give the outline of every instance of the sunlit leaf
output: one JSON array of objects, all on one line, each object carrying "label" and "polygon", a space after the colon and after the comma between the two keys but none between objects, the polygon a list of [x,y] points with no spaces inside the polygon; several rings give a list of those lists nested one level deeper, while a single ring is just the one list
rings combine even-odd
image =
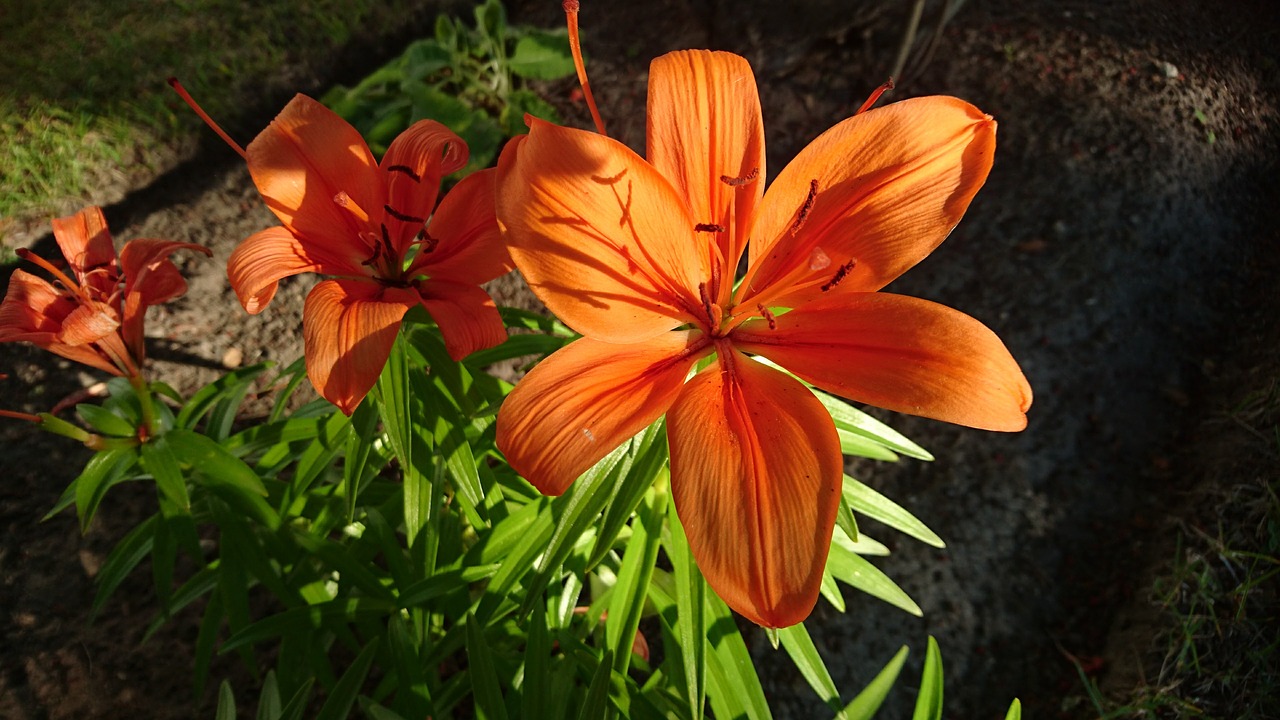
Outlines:
[{"label": "sunlit leaf", "polygon": [[781,644],[805,679],[824,702],[834,710],[840,711],[839,693],[826,666],[803,623],[778,630]]},{"label": "sunlit leaf", "polygon": [[924,666],[922,672],[919,692],[911,720],[941,720],[943,709],[943,667],[939,648],[934,637],[930,636]]},{"label": "sunlit leaf", "polygon": [[891,500],[846,474],[843,485],[843,497],[852,510],[877,520],[891,527],[934,547],[941,548],[946,545],[940,537],[926,526],[913,515]]},{"label": "sunlit leaf", "polygon": [[843,720],[871,720],[883,703],[896,681],[909,653],[908,648],[904,645],[877,675],[843,710]]}]

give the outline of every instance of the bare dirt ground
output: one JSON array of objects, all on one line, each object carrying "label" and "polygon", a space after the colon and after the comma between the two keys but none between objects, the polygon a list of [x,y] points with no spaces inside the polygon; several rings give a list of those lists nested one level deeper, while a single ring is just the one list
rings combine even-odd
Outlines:
[{"label": "bare dirt ground", "polygon": [[[1030,717],[1085,717],[1071,654],[1097,673],[1128,673],[1149,648],[1107,645],[1118,607],[1142,607],[1141,568],[1172,553],[1165,519],[1202,480],[1196,420],[1221,411],[1225,399],[1207,391],[1249,322],[1244,303],[1275,305],[1275,292],[1246,292],[1276,281],[1251,270],[1276,251],[1280,213],[1276,168],[1280,139],[1280,24],[1267,0],[1208,5],[1187,0],[1094,3],[972,0],[948,23],[924,72],[910,73],[891,99],[942,92],[964,97],[1000,122],[996,166],[965,220],[941,249],[889,289],[960,308],[995,328],[1021,363],[1036,392],[1029,430],[1017,435],[988,434],[905,417],[881,416],[939,456],[935,463],[855,464],[851,471],[914,511],[948,541],[946,551],[928,549],[868,523],[864,529],[895,551],[879,564],[921,604],[925,617],[918,620],[868,598],[852,596],[843,616],[820,604],[809,628],[847,700],[905,642],[915,659],[882,717],[904,717],[927,634],[938,636],[947,669],[948,718],[1000,718],[1011,697],[1021,697]],[[95,573],[109,548],[154,505],[145,488],[122,488],[111,496],[84,538],[70,513],[39,523],[88,453],[16,422],[0,424],[3,478],[0,488],[0,719],[209,716],[212,696],[191,700],[189,682],[196,615],[180,615],[146,645],[136,646],[154,611],[145,570],[127,582],[94,625],[86,626]],[[592,80],[612,135],[641,150],[647,60],[667,50],[706,46],[741,52],[753,63],[763,92],[770,175],[821,131],[850,114],[888,73],[903,22],[902,10],[854,12],[837,0],[785,3],[664,0],[623,4],[585,3],[582,21]],[[237,353],[245,365],[268,357],[286,363],[300,355],[299,311],[311,279],[286,282],[267,313],[247,319],[226,284],[223,266],[235,243],[273,222],[233,152],[210,145],[189,162],[106,210],[118,241],[149,235],[205,244],[215,258],[189,258],[190,294],[148,317],[156,374],[186,392],[209,380]],[[0,345],[2,407],[37,412],[100,379],[27,348]],[[786,659],[757,634],[752,639],[777,717],[826,717],[825,712]],[[512,2],[512,19],[549,26],[560,23],[559,2]],[[552,99],[580,126],[588,123],[565,82],[551,87]],[[214,666],[214,677],[243,672],[228,662]],[[498,301],[522,301],[515,289]]]}]

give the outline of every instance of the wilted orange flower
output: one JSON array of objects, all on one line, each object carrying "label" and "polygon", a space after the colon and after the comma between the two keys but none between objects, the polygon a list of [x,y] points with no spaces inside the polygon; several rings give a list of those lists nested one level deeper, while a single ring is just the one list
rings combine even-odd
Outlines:
[{"label": "wilted orange flower", "polygon": [[[843,463],[837,434],[828,412],[802,383],[754,358],[767,358],[816,386],[858,402],[980,428],[1013,431],[1025,428],[1031,388],[1001,341],[979,321],[942,305],[877,291],[928,255],[956,225],[992,167],[996,124],[990,117],[954,97],[905,100],[848,118],[810,143],[764,192],[765,154],[760,106],[752,70],[743,58],[723,52],[685,51],[655,59],[649,75],[647,160],[605,136],[533,120],[529,135],[511,142],[498,163],[498,217],[516,265],[548,308],[584,336],[537,365],[510,394],[498,416],[497,442],[512,466],[545,494],[560,494],[584,471],[645,426],[666,414],[673,499],[699,566],[716,592],[733,608],[761,626],[785,627],[805,619],[816,601],[841,493]],[[742,254],[748,256],[745,277],[734,283]],[[710,362],[689,379],[701,359]]]},{"label": "wilted orange flower", "polygon": [[437,208],[441,179],[465,166],[470,154],[464,140],[436,121],[422,120],[394,139],[379,165],[362,137],[351,125],[317,101],[298,94],[257,138],[242,150],[171,80],[184,99],[245,159],[260,194],[283,224],[252,235],[231,254],[227,270],[231,285],[248,313],[260,313],[274,296],[280,279],[309,271],[331,276],[312,289],[304,305],[303,328],[307,375],[322,396],[350,415],[378,379],[405,313],[417,304],[425,307],[440,328],[448,352],[455,360],[504,341],[507,335],[493,300],[479,285],[511,270],[511,264],[494,219],[494,170],[476,172],[459,182]]},{"label": "wilted orange flower", "polygon": [[155,239],[136,239],[126,243],[118,258],[101,209],[95,206],[52,222],[53,231],[71,275],[26,250],[18,251],[22,257],[46,269],[53,277],[53,283],[19,269],[13,272],[4,301],[0,306],[0,342],[26,341],[74,361],[121,376],[138,377],[145,359],[143,325],[146,308],[181,296],[188,286],[169,256],[174,250],[187,249],[210,255],[209,249],[194,244]]}]

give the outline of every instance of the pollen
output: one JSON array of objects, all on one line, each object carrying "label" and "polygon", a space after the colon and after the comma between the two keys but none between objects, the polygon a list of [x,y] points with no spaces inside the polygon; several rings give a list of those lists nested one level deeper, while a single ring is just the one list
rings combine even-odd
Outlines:
[{"label": "pollen", "polygon": [[856,265],[856,259],[850,259],[848,262],[840,266],[830,281],[820,287],[822,292],[827,292],[836,287],[839,283],[843,281]]},{"label": "pollen", "polygon": [[810,179],[809,190],[803,203],[797,212],[796,220],[793,223],[789,231],[793,235],[799,232],[805,223],[814,205],[818,191],[818,183],[817,179]]},{"label": "pollen", "polygon": [[722,225],[710,223],[697,223],[693,229],[697,232],[723,232],[727,229]]},{"label": "pollen", "polygon": [[724,175],[719,176],[720,181],[732,187],[742,187],[755,181],[759,176],[759,167],[753,167],[746,175],[735,177]]}]

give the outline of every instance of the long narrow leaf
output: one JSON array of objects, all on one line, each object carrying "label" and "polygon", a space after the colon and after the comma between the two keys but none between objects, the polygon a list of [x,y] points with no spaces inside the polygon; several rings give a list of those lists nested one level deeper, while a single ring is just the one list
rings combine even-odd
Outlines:
[{"label": "long narrow leaf", "polygon": [[904,645],[876,676],[843,710],[843,720],[871,720],[883,703],[896,681],[910,651]]},{"label": "long narrow leaf", "polygon": [[466,620],[467,648],[473,695],[476,702],[477,717],[489,720],[503,720],[507,717],[505,704],[498,681],[491,650],[484,636],[482,627],[473,614]]},{"label": "long narrow leaf", "polygon": [[930,636],[924,665],[921,676],[920,689],[913,713],[912,720],[941,720],[943,709],[943,669],[939,647],[934,637]]},{"label": "long narrow leaf", "polygon": [[379,641],[376,637],[364,647],[338,681],[318,714],[315,720],[343,720],[347,718],[378,650]]},{"label": "long narrow leaf", "polygon": [[834,710],[840,711],[839,693],[827,668],[803,623],[778,630],[781,644],[806,680],[824,702]]},{"label": "long narrow leaf", "polygon": [[852,510],[877,520],[891,527],[934,547],[941,548],[946,546],[942,539],[909,512],[871,488],[845,474],[843,486],[843,497]]},{"label": "long narrow leaf", "polygon": [[186,484],[186,480],[176,456],[168,440],[168,435],[163,435],[143,445],[141,449],[142,466],[154,478],[161,493],[183,511],[190,512],[190,499]]},{"label": "long narrow leaf", "polygon": [[835,578],[858,589],[919,617],[923,615],[921,609],[899,586],[880,570],[859,555],[848,551],[839,543],[833,541],[829,554],[827,568]]},{"label": "long narrow leaf", "polygon": [[[708,636],[712,651],[708,657],[708,683],[712,707],[716,717],[738,717],[743,714],[752,720],[772,718],[760,681],[732,614],[722,600],[713,594],[707,594],[706,605],[708,612]],[[740,711],[726,711],[727,708],[740,708]]]},{"label": "long narrow leaf", "polygon": [[667,484],[665,480],[656,484],[648,494],[632,524],[633,532],[613,593],[606,630],[607,646],[614,651],[613,670],[625,676],[630,664],[631,650],[641,617],[660,543],[662,527],[669,499]]}]

